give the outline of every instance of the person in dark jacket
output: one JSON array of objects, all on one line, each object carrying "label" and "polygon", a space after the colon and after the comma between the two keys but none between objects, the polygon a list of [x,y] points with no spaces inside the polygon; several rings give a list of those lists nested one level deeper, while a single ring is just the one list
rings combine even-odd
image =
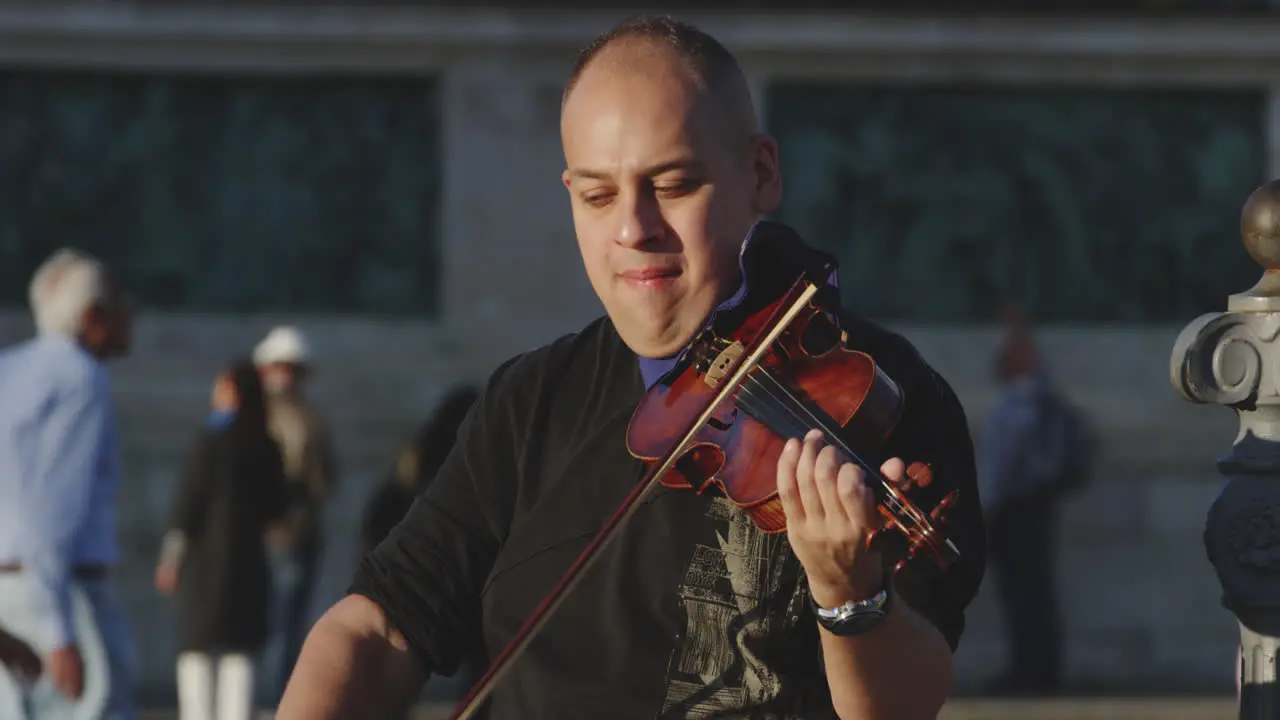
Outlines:
[{"label": "person in dark jacket", "polygon": [[479,396],[478,388],[469,384],[452,389],[437,406],[431,417],[402,449],[390,477],[374,493],[367,504],[362,525],[362,554],[371,551],[405,515],[416,497],[426,489],[454,445],[459,426]]},{"label": "person in dark jacket", "polygon": [[[471,385],[462,385],[451,390],[439,403],[431,416],[402,448],[390,477],[374,493],[366,505],[361,531],[362,555],[370,553],[405,516],[417,497],[427,489],[455,444],[458,430],[479,396],[479,388]],[[469,688],[479,679],[487,665],[481,639],[474,638],[475,649],[454,675],[458,682]]]},{"label": "person in dark jacket", "polygon": [[156,574],[156,587],[165,594],[177,594],[179,625],[177,675],[181,720],[212,720],[215,697],[220,720],[251,718],[254,710],[253,691],[254,658],[266,640],[271,583],[264,539],[266,528],[286,514],[288,498],[280,449],[269,433],[263,387],[256,367],[246,361],[236,363],[214,383],[213,412],[190,451]]}]

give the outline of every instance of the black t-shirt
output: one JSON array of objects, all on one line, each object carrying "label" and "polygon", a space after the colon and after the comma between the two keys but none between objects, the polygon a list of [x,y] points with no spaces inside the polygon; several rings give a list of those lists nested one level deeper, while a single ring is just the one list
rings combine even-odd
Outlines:
[{"label": "black t-shirt", "polygon": [[[645,466],[626,451],[628,422],[644,390],[636,359],[606,317],[574,334],[507,362],[497,371],[459,432],[458,444],[432,485],[382,544],[363,561],[351,590],[378,603],[430,672],[452,674],[475,637],[481,636],[490,656],[495,658],[645,473]],[[783,533],[766,535],[718,491],[697,492],[658,487],[493,691],[488,707],[491,718],[616,718],[695,717],[834,718],[821,658],[819,631],[810,611],[803,573]],[[965,608],[977,590],[984,567],[984,529],[977,496],[972,446],[965,415],[953,392],[902,337],[852,317],[846,321],[851,346],[868,351],[904,391],[907,405],[887,449],[894,455],[930,463],[936,480],[921,496],[926,507],[954,487],[962,493],[947,530],[964,557],[945,574],[921,562],[901,572],[896,581],[899,597],[935,623],[955,648],[963,629]]]}]

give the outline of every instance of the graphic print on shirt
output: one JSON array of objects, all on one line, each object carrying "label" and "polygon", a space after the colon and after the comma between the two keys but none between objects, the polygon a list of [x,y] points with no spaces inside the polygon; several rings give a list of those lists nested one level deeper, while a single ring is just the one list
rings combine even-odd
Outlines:
[{"label": "graphic print on shirt", "polygon": [[770,535],[757,530],[745,513],[723,496],[712,499],[707,514],[714,528],[717,546],[697,545],[678,591],[686,612],[686,628],[674,650],[668,666],[664,704],[660,717],[700,718],[717,717],[725,712],[775,701],[782,693],[781,678],[767,666],[757,652],[773,636],[790,631],[799,595],[782,604],[775,597],[789,576],[794,582],[795,570],[785,533]]}]

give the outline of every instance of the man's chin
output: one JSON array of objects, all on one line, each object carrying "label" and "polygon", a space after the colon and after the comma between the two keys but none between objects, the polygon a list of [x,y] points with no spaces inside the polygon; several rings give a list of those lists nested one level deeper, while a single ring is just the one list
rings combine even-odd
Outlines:
[{"label": "man's chin", "polygon": [[692,335],[675,326],[671,326],[663,328],[641,327],[634,323],[619,322],[615,316],[614,324],[625,345],[640,357],[655,359],[666,359],[678,354],[692,341]]}]

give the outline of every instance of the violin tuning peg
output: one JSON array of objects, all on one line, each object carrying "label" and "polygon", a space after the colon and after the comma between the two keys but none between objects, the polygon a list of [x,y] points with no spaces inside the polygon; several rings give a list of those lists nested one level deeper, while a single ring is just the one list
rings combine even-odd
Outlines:
[{"label": "violin tuning peg", "polygon": [[941,524],[945,522],[948,512],[955,503],[958,498],[958,490],[953,491],[944,496],[930,513],[930,519],[936,523]]},{"label": "violin tuning peg", "polygon": [[916,488],[921,488],[929,486],[932,481],[932,471],[930,466],[926,463],[916,461],[907,466],[904,475],[904,479],[908,481],[908,486]]},{"label": "violin tuning peg", "polygon": [[884,530],[889,526],[887,524],[880,528],[869,531],[867,537],[866,545],[868,550],[876,550],[880,549]]}]

